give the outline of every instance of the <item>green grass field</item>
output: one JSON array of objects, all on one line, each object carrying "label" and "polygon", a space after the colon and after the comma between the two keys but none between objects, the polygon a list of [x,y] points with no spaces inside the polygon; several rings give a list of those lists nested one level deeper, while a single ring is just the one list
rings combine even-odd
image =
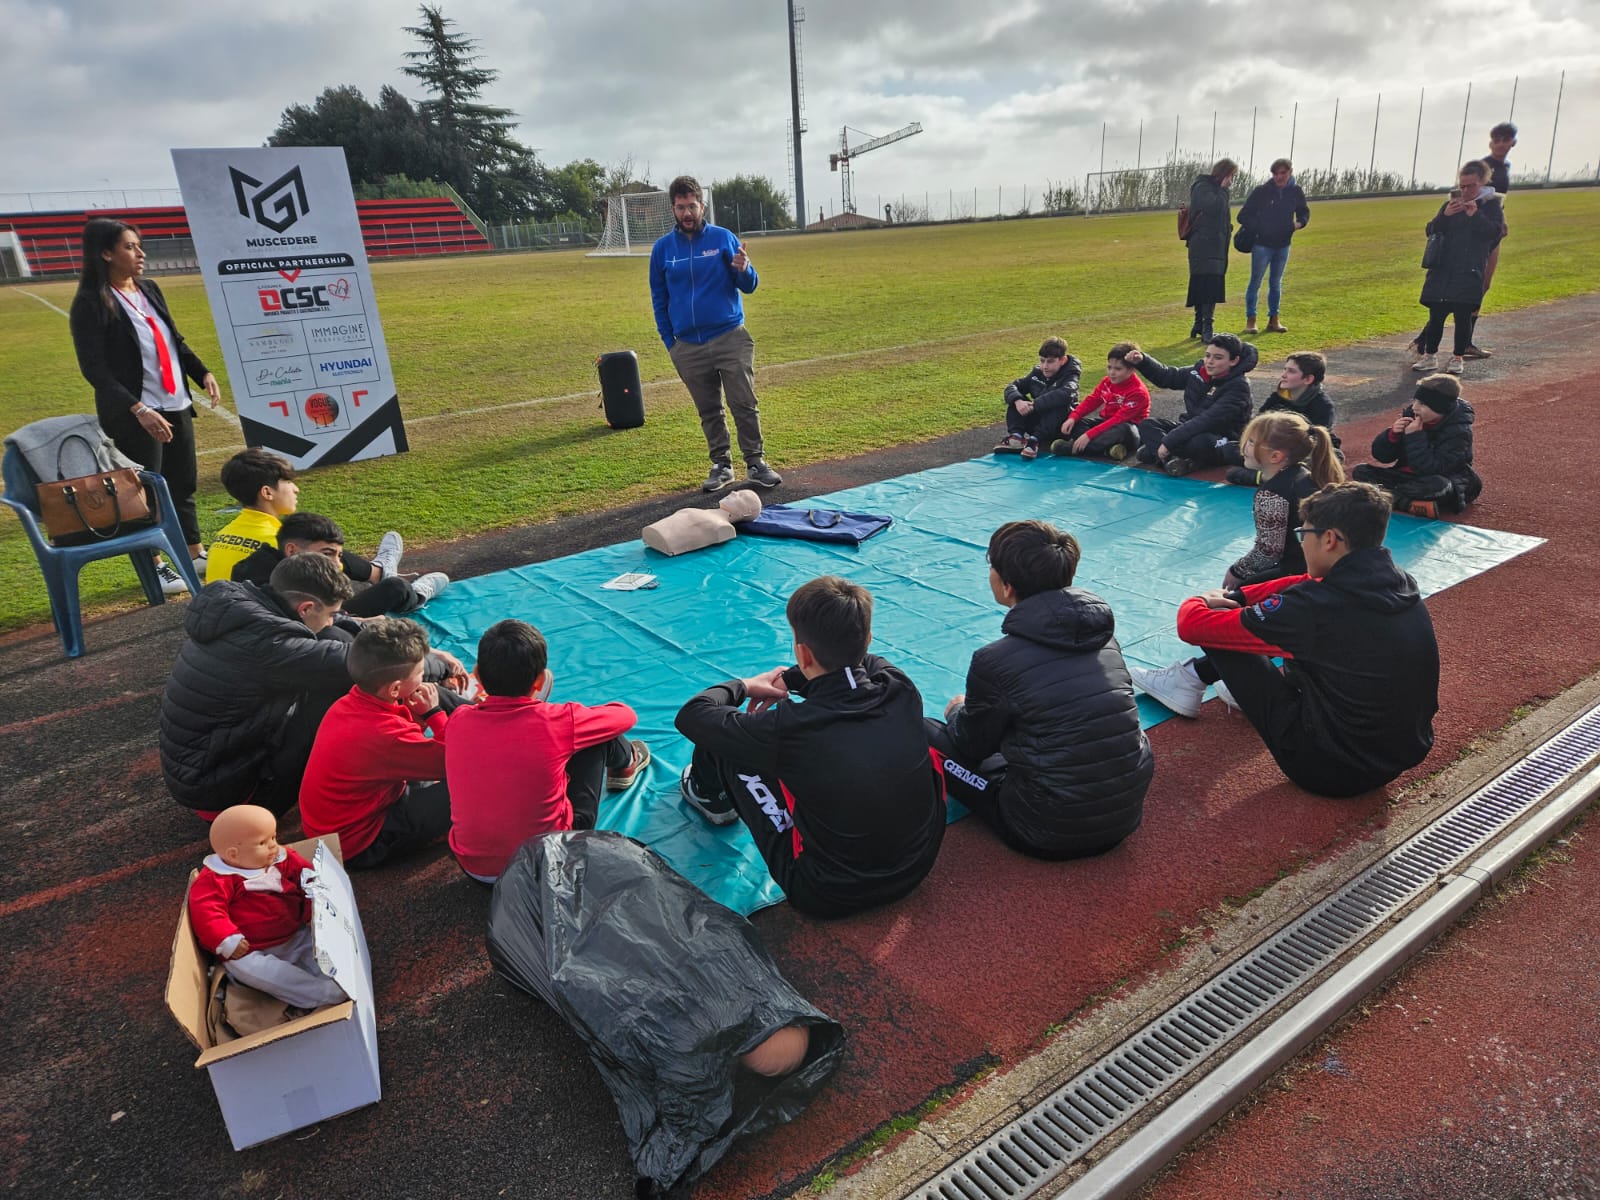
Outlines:
[{"label": "green grass field", "polygon": [[[338,518],[355,548],[370,548],[386,528],[401,528],[411,545],[600,509],[699,484],[707,462],[698,423],[653,329],[644,259],[595,259],[564,253],[374,264],[373,274],[412,449],[406,455],[315,470],[302,478],[302,507]],[[749,242],[762,285],[746,302],[770,458],[781,469],[985,425],[1001,417],[1000,388],[1031,365],[1041,337],[1061,332],[1086,365],[1086,386],[1100,375],[1106,346],[1131,337],[1165,361],[1188,360],[1185,259],[1169,213],[1117,217],[1046,219]],[[1412,332],[1420,321],[1422,228],[1438,201],[1415,197],[1320,204],[1296,245],[1286,281],[1285,319],[1294,333],[1276,349],[1330,348],[1378,335]],[[65,318],[33,297],[68,309],[73,283],[0,288],[0,430],[48,416],[93,410],[92,394],[77,370]],[[1600,253],[1600,190],[1518,194],[1513,233],[1495,280],[1491,309],[1522,307],[1591,290]],[[594,356],[625,347],[640,352],[648,420],[644,429],[612,434],[598,414]],[[13,584],[0,593],[0,630],[49,619],[45,590],[18,522],[0,517],[0,566]],[[241,442],[230,423],[202,416],[200,512],[207,537],[227,521],[217,470]],[[228,389],[202,284],[197,276],[161,280],[181,329]],[[143,603],[129,564],[115,559],[88,567],[81,578],[85,608]],[[1236,255],[1219,330],[1240,322],[1248,264]]]}]

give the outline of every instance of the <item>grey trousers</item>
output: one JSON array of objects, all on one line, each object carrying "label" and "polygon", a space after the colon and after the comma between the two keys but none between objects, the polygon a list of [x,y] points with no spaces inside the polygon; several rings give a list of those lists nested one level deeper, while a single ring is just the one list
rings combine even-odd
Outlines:
[{"label": "grey trousers", "polygon": [[753,339],[742,325],[702,345],[681,341],[675,342],[669,354],[698,411],[712,464],[731,467],[731,445],[723,410],[724,397],[734,419],[741,454],[748,467],[764,459],[757,398],[753,385]]}]

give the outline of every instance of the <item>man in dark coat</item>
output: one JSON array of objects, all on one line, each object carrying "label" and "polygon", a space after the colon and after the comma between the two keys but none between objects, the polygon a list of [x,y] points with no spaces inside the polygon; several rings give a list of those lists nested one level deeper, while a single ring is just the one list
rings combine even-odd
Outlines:
[{"label": "man in dark coat", "polygon": [[1310,213],[1304,192],[1294,180],[1289,159],[1280,158],[1270,166],[1271,179],[1253,189],[1238,214],[1238,223],[1242,234],[1250,239],[1251,274],[1245,295],[1246,317],[1245,335],[1256,335],[1259,291],[1263,276],[1268,276],[1268,333],[1288,333],[1280,321],[1281,283],[1289,256],[1292,236],[1309,222]]},{"label": "man in dark coat", "polygon": [[1129,351],[1125,359],[1152,383],[1161,388],[1184,392],[1184,410],[1180,422],[1151,417],[1140,424],[1139,462],[1162,466],[1169,474],[1181,476],[1199,468],[1223,464],[1227,443],[1237,442],[1252,414],[1253,401],[1248,374],[1260,361],[1256,347],[1230,334],[1212,335],[1202,357],[1191,367],[1168,367],[1140,350]]},{"label": "man in dark coat", "polygon": [[1482,492],[1482,481],[1472,467],[1474,411],[1462,396],[1459,382],[1447,374],[1437,374],[1423,379],[1417,386],[1412,404],[1406,406],[1391,426],[1375,436],[1371,449],[1375,462],[1386,465],[1359,464],[1352,470],[1352,478],[1384,488],[1393,498],[1395,509],[1430,518],[1442,512],[1459,512]]},{"label": "man in dark coat", "polygon": [[942,757],[948,792],[992,826],[1009,846],[1037,858],[1064,859],[1099,854],[1117,845],[1138,827],[1154,764],[1118,644],[1110,605],[1094,593],[1071,586],[1081,551],[1075,538],[1040,521],[1020,521],[1003,525],[989,540],[990,586],[997,601],[1009,610],[1002,624],[1003,637],[975,652],[969,668],[966,693],[948,702],[945,722],[927,720],[929,743]]},{"label": "man in dark coat", "polygon": [[321,715],[351,685],[346,666],[349,642],[319,638],[354,588],[333,562],[317,554],[287,558],[274,569],[269,587],[223,581],[207,586],[191,601],[184,623],[188,635],[167,684],[160,707],[160,753],[164,778],[173,797],[181,804],[208,814],[247,801],[280,815],[296,804],[301,777]]},{"label": "man in dark coat", "polygon": [[1201,657],[1157,670],[1132,668],[1135,684],[1180,716],[1197,717],[1206,685],[1218,684],[1219,697],[1245,713],[1284,774],[1304,790],[1331,797],[1355,796],[1382,786],[1425,759],[1434,742],[1432,719],[1438,710],[1439,653],[1431,619],[1414,580],[1394,563],[1383,543],[1391,510],[1387,495],[1367,483],[1328,485],[1302,502],[1300,536],[1309,573],[1227,591],[1216,590],[1185,600],[1176,618],[1179,638],[1202,649]]}]

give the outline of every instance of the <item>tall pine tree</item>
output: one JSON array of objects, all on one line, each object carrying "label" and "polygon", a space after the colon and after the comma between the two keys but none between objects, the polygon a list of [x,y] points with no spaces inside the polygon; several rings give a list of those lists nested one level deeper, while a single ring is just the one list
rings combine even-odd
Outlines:
[{"label": "tall pine tree", "polygon": [[425,85],[431,95],[418,102],[418,112],[434,131],[441,177],[455,187],[482,216],[490,220],[504,220],[526,210],[530,178],[540,170],[535,153],[512,137],[513,110],[483,104],[479,99],[483,88],[498,78],[498,71],[478,65],[477,41],[453,30],[454,22],[444,17],[438,6],[421,5],[422,24],[404,30],[418,38],[422,48],[406,52],[408,63],[402,70]]}]

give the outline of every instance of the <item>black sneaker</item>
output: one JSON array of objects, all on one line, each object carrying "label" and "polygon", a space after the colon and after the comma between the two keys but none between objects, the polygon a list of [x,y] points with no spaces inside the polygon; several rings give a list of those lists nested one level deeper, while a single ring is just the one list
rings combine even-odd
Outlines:
[{"label": "black sneaker", "polygon": [[1055,456],[1068,457],[1072,455],[1073,441],[1065,439],[1057,439],[1050,444],[1050,453]]},{"label": "black sneaker", "polygon": [[1158,463],[1158,456],[1156,451],[1147,446],[1141,446],[1136,453],[1136,457],[1138,462],[1149,465]]},{"label": "black sneaker", "polygon": [[782,476],[762,459],[748,466],[747,473],[748,480],[763,488],[770,488],[775,487],[782,483]]},{"label": "black sneaker", "polygon": [[680,786],[681,794],[685,802],[709,823],[718,826],[730,824],[738,819],[738,815],[731,802],[725,796],[719,795],[712,799],[708,799],[700,795],[692,785],[692,765],[685,767],[681,777]]},{"label": "black sneaker", "polygon": [[1230,468],[1226,474],[1227,483],[1253,488],[1260,486],[1260,471],[1241,466]]},{"label": "black sneaker", "polygon": [[1173,456],[1167,459],[1165,466],[1166,474],[1177,477],[1185,476],[1193,471],[1194,465],[1192,461],[1186,458]]},{"label": "black sneaker", "polygon": [[731,465],[714,464],[711,468],[707,478],[701,486],[703,492],[711,493],[723,490],[731,486],[736,481]]}]

